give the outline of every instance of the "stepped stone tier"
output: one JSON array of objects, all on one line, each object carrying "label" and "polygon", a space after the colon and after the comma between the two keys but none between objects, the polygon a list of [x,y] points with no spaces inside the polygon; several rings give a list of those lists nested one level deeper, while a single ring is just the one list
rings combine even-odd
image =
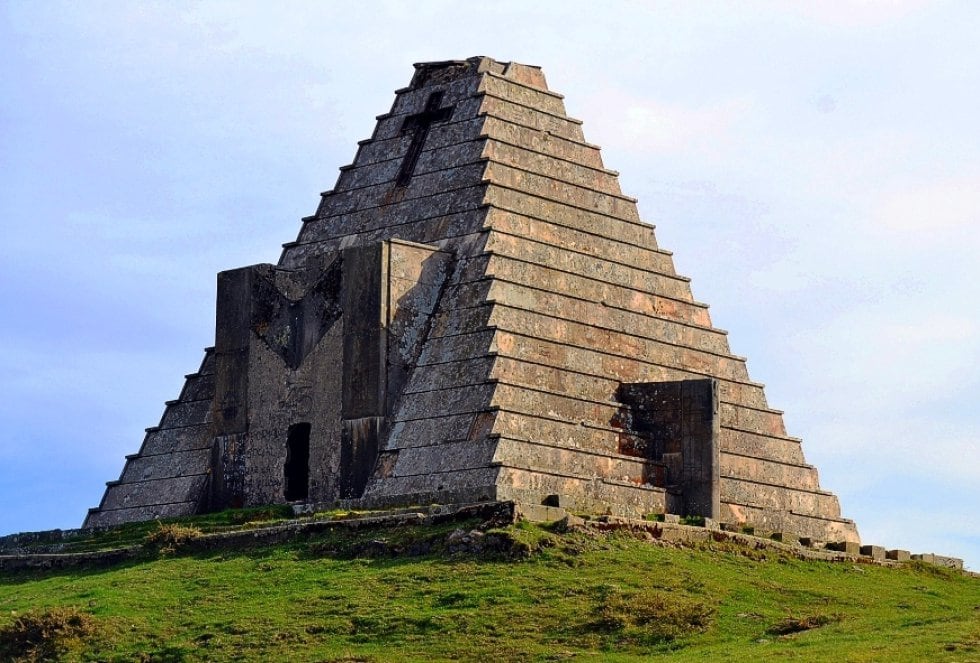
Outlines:
[{"label": "stepped stone tier", "polygon": [[837,496],[820,488],[816,469],[805,462],[799,439],[787,435],[780,411],[769,408],[762,384],[750,380],[744,358],[731,354],[726,332],[713,326],[706,305],[693,299],[689,278],[676,274],[671,253],[658,247],[652,226],[640,221],[635,200],[621,193],[616,172],[605,168],[598,147],[585,141],[580,121],[566,116],[562,96],[548,89],[540,68],[479,57],[466,60],[417,64],[410,86],[397,91],[394,103],[321,201],[275,265],[258,265],[219,273],[215,343],[143,442],[84,523],[99,526],[232,507],[291,502],[367,507],[502,500],[629,516],[661,512],[701,516],[830,541],[859,541],[855,524],[841,517]]}]

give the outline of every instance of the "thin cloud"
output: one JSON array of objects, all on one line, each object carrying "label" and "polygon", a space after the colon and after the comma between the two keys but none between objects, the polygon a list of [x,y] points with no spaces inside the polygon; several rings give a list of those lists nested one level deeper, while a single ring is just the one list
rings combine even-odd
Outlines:
[{"label": "thin cloud", "polygon": [[980,177],[954,177],[926,183],[918,182],[879,194],[873,219],[887,233],[914,234],[915,242],[930,243],[954,240],[958,242],[980,243]]},{"label": "thin cloud", "polygon": [[776,2],[764,4],[776,10],[783,10],[814,22],[834,27],[851,29],[875,27],[907,19],[928,7],[931,3],[927,0],[835,0],[831,2],[791,3]]},{"label": "thin cloud", "polygon": [[[600,124],[599,130],[605,145],[628,154],[654,153],[663,159],[681,153],[687,160],[695,153],[704,157],[717,159],[740,141],[739,124],[754,111],[755,105],[750,98],[731,98],[703,104],[664,103],[648,96],[639,96],[621,89],[605,87],[596,95],[592,95],[586,106],[586,113]],[[611,106],[618,109],[615,121],[610,121],[608,114],[600,110]]]}]

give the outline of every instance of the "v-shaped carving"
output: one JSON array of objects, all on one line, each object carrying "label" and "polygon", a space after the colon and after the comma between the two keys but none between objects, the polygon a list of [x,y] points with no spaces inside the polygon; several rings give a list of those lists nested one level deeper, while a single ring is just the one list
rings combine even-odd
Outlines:
[{"label": "v-shaped carving", "polygon": [[256,279],[253,292],[254,304],[252,319],[252,329],[292,370],[298,368],[342,313],[340,294],[342,270],[339,256],[323,273],[321,277],[309,288],[301,299],[293,300],[284,295],[274,282],[274,272],[269,276]]}]

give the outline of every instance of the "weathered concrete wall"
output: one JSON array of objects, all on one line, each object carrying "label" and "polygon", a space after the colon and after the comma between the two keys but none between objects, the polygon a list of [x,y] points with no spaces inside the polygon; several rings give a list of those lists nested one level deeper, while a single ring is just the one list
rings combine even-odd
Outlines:
[{"label": "weathered concrete wall", "polygon": [[287,459],[290,430],[309,425],[308,490],[297,486],[302,474],[294,476],[288,492],[293,497],[322,503],[361,497],[378,460],[380,446],[389,427],[389,413],[417,357],[446,272],[449,255],[432,247],[388,240],[371,245],[353,247],[311,259],[312,269],[284,271],[265,265],[223,274],[219,285],[219,308],[216,351],[220,401],[216,401],[215,427],[216,439],[212,508],[282,502],[287,499]]},{"label": "weathered concrete wall", "polygon": [[285,498],[285,470],[289,432],[294,425],[309,424],[309,474],[307,491],[292,487],[309,495],[328,496],[336,493],[340,432],[340,376],[337,361],[343,341],[342,298],[344,257],[337,253],[303,271],[285,271],[266,264],[219,274],[216,334],[216,385],[212,490],[210,508],[282,502]]}]

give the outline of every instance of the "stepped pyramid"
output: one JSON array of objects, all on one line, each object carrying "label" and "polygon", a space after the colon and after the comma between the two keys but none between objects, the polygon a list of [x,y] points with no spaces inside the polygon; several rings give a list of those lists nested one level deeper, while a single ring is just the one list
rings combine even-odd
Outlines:
[{"label": "stepped pyramid", "polygon": [[418,64],[412,79],[342,171],[334,189],[323,193],[315,214],[304,219],[296,242],[286,243],[278,265],[259,265],[219,273],[215,344],[134,455],[128,457],[119,481],[109,482],[100,506],[89,511],[86,527],[242,506],[289,502],[369,507],[496,500],[633,516],[656,512],[698,515],[831,541],[858,541],[854,522],[842,518],[836,496],[820,488],[816,469],[804,461],[800,440],[786,435],[781,413],[768,407],[762,384],[750,380],[744,359],[730,353],[726,332],[713,327],[706,305],[693,299],[689,278],[676,274],[670,253],[658,247],[652,227],[639,219],[635,200],[622,194],[615,171],[604,168],[598,147],[585,141],[580,121],[566,116],[561,94],[550,91],[538,67],[477,58]]}]

